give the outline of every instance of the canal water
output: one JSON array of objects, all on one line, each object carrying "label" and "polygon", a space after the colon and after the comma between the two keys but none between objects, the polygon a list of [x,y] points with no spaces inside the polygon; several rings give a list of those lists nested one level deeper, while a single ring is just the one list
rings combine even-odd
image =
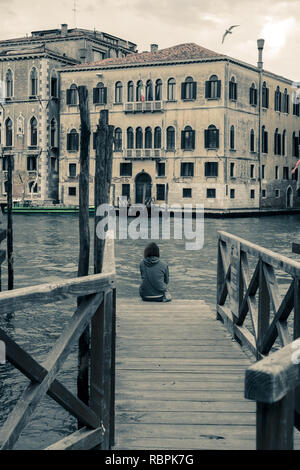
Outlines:
[{"label": "canal water", "polygon": [[[263,217],[215,219],[205,219],[204,228],[204,247],[198,251],[186,251],[184,240],[159,240],[162,259],[168,263],[170,272],[170,290],[174,298],[196,299],[201,298],[214,308],[216,291],[217,231],[224,230],[282,254],[300,260],[300,256],[291,254],[291,241],[300,234],[300,215],[284,215]],[[14,230],[15,288],[55,281],[64,278],[76,277],[78,256],[78,215],[27,215],[15,214],[14,219]],[[76,299],[20,311],[8,318],[0,318],[0,325],[40,363],[44,360],[51,347],[76,307]],[[39,449],[47,446],[76,429],[76,421],[50,398],[46,397],[35,412],[30,423],[25,429],[15,447],[17,449]],[[119,297],[133,297],[138,295],[138,287],[140,282],[139,265],[147,240],[128,240],[116,240],[117,292]],[[0,365],[0,424],[1,426],[29,381],[9,364]],[[76,393],[76,371],[77,353],[75,349],[66,362],[58,377],[69,389]],[[284,287],[288,280],[288,276],[280,274],[280,284]],[[2,268],[3,272],[3,286],[6,282],[7,273],[5,263]],[[92,227],[93,218],[90,222]]]}]

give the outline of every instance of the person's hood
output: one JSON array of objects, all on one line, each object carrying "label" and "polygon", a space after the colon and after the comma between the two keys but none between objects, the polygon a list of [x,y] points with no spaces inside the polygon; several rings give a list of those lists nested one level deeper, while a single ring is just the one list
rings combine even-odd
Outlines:
[{"label": "person's hood", "polygon": [[159,258],[154,256],[150,257],[144,258],[144,264],[148,267],[150,267],[158,263],[159,262]]}]

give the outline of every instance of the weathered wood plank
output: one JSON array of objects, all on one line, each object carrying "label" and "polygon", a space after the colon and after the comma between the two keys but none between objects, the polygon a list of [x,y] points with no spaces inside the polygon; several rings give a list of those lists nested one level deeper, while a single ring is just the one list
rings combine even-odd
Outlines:
[{"label": "weathered wood plank", "polygon": [[154,411],[159,412],[169,411],[174,412],[198,412],[202,411],[213,412],[225,412],[232,413],[237,412],[241,413],[246,412],[253,412],[255,415],[256,406],[255,402],[249,401],[227,401],[221,400],[201,401],[167,400],[152,400],[146,399],[140,400],[124,399],[120,399],[117,392],[117,419],[123,411],[142,412],[150,412]]},{"label": "weathered wood plank", "polygon": [[267,403],[273,403],[282,399],[286,394],[300,385],[300,340],[295,341],[260,361],[254,364],[246,370],[245,383],[245,397],[257,401]]},{"label": "weathered wood plank", "polygon": [[99,274],[70,279],[57,283],[42,284],[40,285],[16,289],[12,291],[0,292],[0,314],[11,313],[18,310],[22,310],[34,304],[43,305],[41,304],[53,303],[71,296],[77,297],[94,294],[98,292],[102,292],[107,289],[115,285],[115,275],[112,273],[107,273],[103,274]]},{"label": "weathered wood plank", "polygon": [[261,259],[264,262],[274,267],[282,270],[290,274],[294,277],[300,277],[300,263],[283,255],[279,254],[236,236],[223,231],[219,232],[221,240],[229,243],[234,240],[240,243],[241,250],[242,250]]},{"label": "weathered wood plank", "polygon": [[47,451],[52,450],[88,450],[92,449],[101,444],[103,437],[103,427],[98,428],[93,430],[86,428],[82,428],[74,433],[51,445],[46,448]]},{"label": "weathered wood plank", "polygon": [[120,413],[117,418],[117,424],[126,424],[127,422],[143,424],[152,424],[193,425],[199,425],[197,424],[214,426],[227,425],[256,425],[256,417],[254,411],[248,412],[199,411],[189,412],[184,410],[180,412],[160,411],[151,411],[147,412],[129,411]]},{"label": "weathered wood plank", "polygon": [[6,422],[2,431],[0,441],[3,450],[12,448],[41,399],[46,393],[67,356],[91,319],[103,298],[103,294],[95,294],[87,300],[84,299],[74,314],[64,332],[56,342],[48,356],[47,360],[43,363],[43,367],[47,370],[47,374],[39,384],[32,383],[26,388]]}]

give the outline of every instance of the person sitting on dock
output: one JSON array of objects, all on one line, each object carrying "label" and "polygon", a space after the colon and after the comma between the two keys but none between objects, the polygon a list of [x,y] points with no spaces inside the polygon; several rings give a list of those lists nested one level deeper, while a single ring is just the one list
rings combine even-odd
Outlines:
[{"label": "person sitting on dock", "polygon": [[160,255],[159,248],[156,243],[149,243],[144,251],[144,258],[140,265],[140,269],[142,281],[139,291],[142,300],[147,301],[167,302],[171,300],[171,295],[168,290],[169,274],[168,266],[159,259]]}]

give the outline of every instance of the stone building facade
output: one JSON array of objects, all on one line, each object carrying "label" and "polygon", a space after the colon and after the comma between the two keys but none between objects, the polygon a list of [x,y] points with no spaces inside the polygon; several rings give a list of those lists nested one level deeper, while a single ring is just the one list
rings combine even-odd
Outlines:
[{"label": "stone building facade", "polygon": [[7,173],[7,157],[12,154],[14,163],[13,180],[13,200],[29,200],[44,204],[58,202],[59,166],[60,93],[59,76],[57,69],[87,61],[97,60],[107,57],[123,57],[136,50],[135,44],[101,32],[78,29],[68,29],[67,25],[62,25],[61,29],[32,32],[30,37],[0,41],[0,197],[6,197]]},{"label": "stone building facade", "polygon": [[97,62],[66,67],[60,70],[61,96],[60,123],[60,200],[67,205],[78,204],[79,144],[80,124],[78,102],[70,101],[70,90],[80,85],[86,85],[89,93],[92,132],[91,141],[91,180],[90,201],[93,205],[93,182],[94,166],[93,133],[96,129],[101,109],[109,109],[109,122],[115,126],[115,138],[113,167],[112,202],[117,205],[120,196],[127,197],[133,203],[152,199],[159,203],[203,204],[207,212],[250,211],[266,208],[284,209],[299,206],[300,200],[297,194],[297,180],[293,179],[291,171],[298,159],[298,149],[300,122],[298,105],[293,105],[294,86],[292,81],[264,70],[261,63],[256,67],[206,49],[195,44],[184,44],[160,50],[153,44],[150,52],[131,54],[124,58],[112,58]]}]

